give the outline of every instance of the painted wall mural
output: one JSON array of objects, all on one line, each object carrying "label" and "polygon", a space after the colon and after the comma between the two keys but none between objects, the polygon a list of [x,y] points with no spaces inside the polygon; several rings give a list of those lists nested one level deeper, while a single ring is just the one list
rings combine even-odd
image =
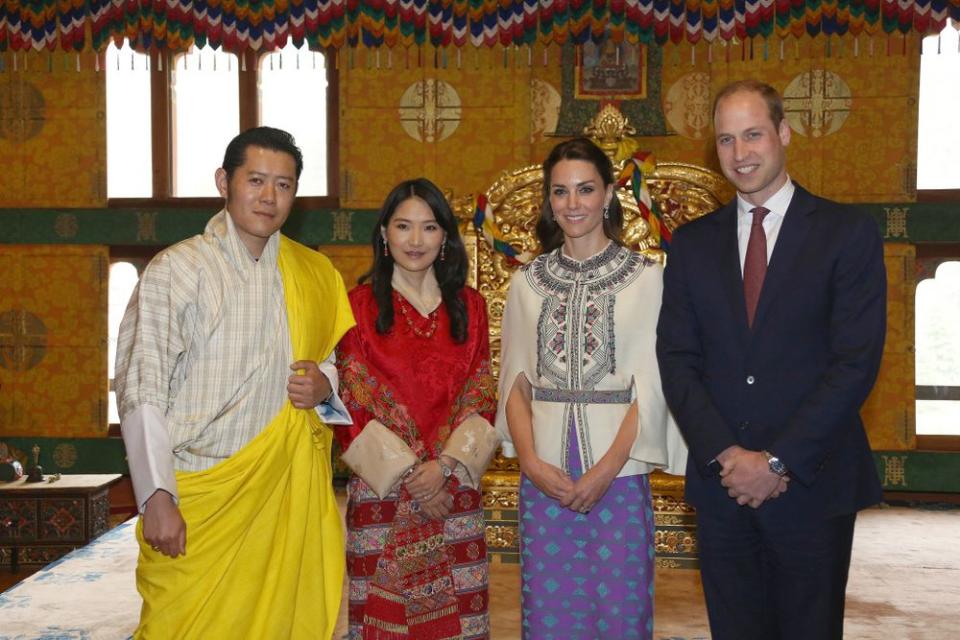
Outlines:
[{"label": "painted wall mural", "polygon": [[103,436],[106,432],[107,355],[106,336],[106,269],[108,250],[105,246],[47,245],[5,245],[0,253],[0,362],[0,433],[9,436],[40,434],[51,436],[82,437]]},{"label": "painted wall mural", "polygon": [[45,101],[42,92],[29,81],[18,82],[0,83],[0,138],[13,142],[23,142],[36,136],[42,130],[45,120]]},{"label": "painted wall mural", "polygon": [[806,136],[815,137],[827,136],[839,130],[847,119],[851,109],[852,101],[851,89],[838,74],[822,69],[813,69],[795,77],[783,91],[785,116],[794,131]]},{"label": "painted wall mural", "polygon": [[432,78],[427,78],[410,85],[401,97],[399,113],[401,125],[406,133],[415,140],[430,143],[441,141],[453,135],[460,123],[461,115],[461,100],[457,91],[450,83]]},{"label": "painted wall mural", "polygon": [[710,112],[712,101],[710,75],[701,71],[694,71],[686,74],[670,86],[664,98],[664,113],[671,128],[680,135],[695,140],[700,140],[709,135],[712,125],[712,116]]},{"label": "painted wall mural", "polygon": [[530,142],[535,143],[544,140],[556,131],[559,116],[561,101],[560,93],[550,82],[536,78],[531,81],[530,106]]},{"label": "painted wall mural", "polygon": [[[105,314],[94,305],[78,309],[79,276],[85,279],[83,299],[96,300],[96,280],[86,266],[96,259],[74,255],[68,243],[92,242],[94,237],[125,244],[167,242],[179,234],[199,230],[212,211],[176,217],[146,209],[135,211],[109,209],[100,186],[105,172],[104,72],[95,70],[92,56],[54,53],[29,54],[29,70],[12,70],[10,51],[0,54],[6,65],[0,75],[0,120],[5,131],[26,131],[26,116],[40,100],[25,97],[32,86],[42,97],[42,127],[26,139],[0,138],[6,169],[0,173],[0,208],[16,209],[17,220],[0,223],[0,246],[0,274],[23,268],[18,243],[43,251],[43,279],[36,291],[11,293],[7,278],[0,278],[0,301],[15,300],[0,311],[28,310],[46,326],[46,355],[31,369],[19,373],[0,366],[0,425],[25,435],[102,436],[100,397],[106,398],[105,357],[92,337]],[[535,44],[531,56],[498,50],[465,50],[462,62],[434,65],[429,47],[421,63],[401,64],[397,54],[391,67],[348,63],[343,55],[339,69],[341,186],[340,209],[308,215],[300,239],[311,244],[368,241],[373,213],[394,183],[411,176],[426,175],[456,197],[487,189],[504,170],[540,163],[559,137],[555,134],[568,71],[573,98],[572,70],[562,63],[561,46]],[[715,45],[711,63],[702,42],[699,48],[680,44],[662,53],[655,104],[643,106],[642,114],[660,113],[662,128],[638,141],[661,160],[710,165],[713,160],[710,106],[714,92],[729,81],[756,76],[785,93],[791,125],[796,132],[789,151],[791,175],[811,190],[839,200],[882,203],[901,214],[884,217],[886,234],[910,242],[942,236],[949,217],[914,203],[906,165],[916,140],[916,106],[919,66],[917,41],[908,37],[906,46],[885,54],[880,39],[872,57],[864,41],[860,55],[829,53],[825,38],[806,39],[786,48],[785,58]],[[909,446],[912,417],[901,396],[909,386],[910,294],[891,289],[891,332],[881,385],[866,409],[873,444],[893,448]],[[351,285],[369,264],[369,247],[359,244],[325,248]],[[911,259],[887,255],[889,269]],[[39,331],[17,333],[21,345]],[[11,346],[14,331],[0,330]],[[62,343],[63,335],[87,342]],[[67,464],[72,457],[65,451],[57,457]]]}]

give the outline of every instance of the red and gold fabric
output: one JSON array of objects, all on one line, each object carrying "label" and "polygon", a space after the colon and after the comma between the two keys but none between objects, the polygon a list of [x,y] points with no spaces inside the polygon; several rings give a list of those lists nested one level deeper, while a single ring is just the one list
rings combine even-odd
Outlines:
[{"label": "red and gold fabric", "polygon": [[[374,328],[378,311],[370,286],[364,285],[350,292],[350,301],[359,324],[345,336],[338,348],[338,368],[341,374],[341,396],[355,424],[336,428],[335,434],[346,452],[368,425],[380,424],[400,438],[421,461],[436,459],[442,452],[460,461],[447,487],[454,498],[453,510],[445,520],[432,520],[424,515],[401,482],[382,498],[356,473],[349,482],[347,564],[350,577],[350,638],[390,640],[488,637],[487,590],[487,552],[483,532],[482,503],[470,457],[450,450],[458,430],[476,428],[479,421],[493,434],[489,423],[495,410],[495,382],[489,370],[488,330],[485,301],[469,287],[463,293],[468,319],[467,340],[459,345],[450,337],[450,320],[443,303],[426,318],[409,308],[400,310],[407,301],[394,291],[394,326],[383,336]],[[495,435],[477,456],[485,465],[495,446]]]}]

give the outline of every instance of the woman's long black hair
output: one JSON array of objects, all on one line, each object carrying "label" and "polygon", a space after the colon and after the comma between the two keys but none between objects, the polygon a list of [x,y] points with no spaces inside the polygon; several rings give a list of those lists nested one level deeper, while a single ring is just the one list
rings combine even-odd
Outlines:
[{"label": "woman's long black hair", "polygon": [[[536,231],[543,253],[550,252],[563,244],[564,238],[563,232],[555,219],[550,202],[551,185],[550,183],[552,170],[561,160],[582,160],[592,163],[602,178],[604,189],[614,183],[614,173],[612,161],[597,145],[587,138],[580,137],[560,143],[554,147],[543,164],[543,201],[540,218],[537,223]],[[608,207],[608,217],[603,218],[603,231],[608,238],[617,244],[622,244],[623,218],[623,210],[615,192]]]},{"label": "woman's long black hair", "polygon": [[359,279],[360,283],[370,280],[378,310],[376,329],[381,335],[389,332],[395,322],[392,295],[393,255],[384,255],[385,240],[382,234],[399,205],[413,196],[422,199],[431,210],[437,222],[446,233],[446,246],[442,253],[445,259],[436,258],[433,264],[435,274],[450,321],[450,331],[454,342],[461,343],[466,340],[468,320],[466,306],[460,294],[466,282],[468,259],[455,216],[442,193],[432,182],[424,177],[405,181],[396,186],[385,199],[371,237],[374,258],[372,268]]}]

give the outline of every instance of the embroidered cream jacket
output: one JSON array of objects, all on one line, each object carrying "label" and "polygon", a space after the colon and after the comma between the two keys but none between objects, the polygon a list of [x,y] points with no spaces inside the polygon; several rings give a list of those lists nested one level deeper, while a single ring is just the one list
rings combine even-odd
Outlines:
[{"label": "embroidered cream jacket", "polygon": [[572,420],[583,471],[593,466],[610,448],[632,401],[637,401],[639,420],[637,435],[628,460],[617,477],[642,474],[661,468],[673,473],[684,473],[687,451],[663,398],[655,350],[656,329],[662,294],[662,267],[638,253],[611,243],[600,253],[580,263],[562,254],[562,248],[542,255],[513,275],[502,323],[502,351],[497,428],[504,440],[504,455],[514,456],[504,405],[517,377],[523,374],[533,387],[532,409],[534,445],[538,457],[568,471],[568,426]]}]

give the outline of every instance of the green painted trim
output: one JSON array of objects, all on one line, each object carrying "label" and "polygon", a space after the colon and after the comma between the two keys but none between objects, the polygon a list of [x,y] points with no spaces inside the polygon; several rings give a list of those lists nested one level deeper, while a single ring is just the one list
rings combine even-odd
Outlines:
[{"label": "green painted trim", "polygon": [[956,203],[905,203],[883,204],[857,204],[857,206],[869,212],[877,222],[886,241],[891,242],[920,243],[960,242],[960,202]]},{"label": "green painted trim", "polygon": [[39,463],[45,474],[57,473],[74,474],[105,474],[109,473],[128,474],[128,470],[124,446],[121,438],[105,437],[95,438],[17,437],[2,437],[0,441],[10,447],[12,453],[26,468],[33,465],[32,447],[37,444],[40,448]]},{"label": "green painted trim", "polygon": [[[0,209],[0,244],[83,244],[167,246],[201,232],[213,212],[207,209],[185,208],[153,209],[143,208],[33,209],[8,209]],[[860,203],[856,205],[874,217],[887,241],[915,243],[944,242],[960,242],[960,202],[954,203]],[[283,230],[287,235],[307,245],[360,245],[368,243],[379,211],[366,209],[324,209],[292,213]]]},{"label": "green painted trim", "polygon": [[952,493],[960,493],[960,452],[902,451],[874,451],[875,463],[885,491]]},{"label": "green painted trim", "polygon": [[[176,209],[105,208],[101,209],[0,209],[0,244],[81,244],[167,246],[203,232],[207,221],[216,213],[206,209]],[[283,228],[285,234],[302,243],[310,246],[338,244],[363,245],[368,243],[379,212],[374,210],[326,210],[293,212]]]},{"label": "green painted trim", "polygon": [[[123,439],[110,437],[90,438],[23,437],[0,437],[0,442],[9,446],[17,458],[27,466],[32,463],[32,448],[36,443],[40,448],[40,463],[46,473],[85,473],[92,474],[113,473],[128,474]],[[960,452],[896,451],[874,451],[874,457],[877,470],[886,491],[960,493]],[[335,452],[333,458],[340,479],[344,479],[347,475]]]}]

